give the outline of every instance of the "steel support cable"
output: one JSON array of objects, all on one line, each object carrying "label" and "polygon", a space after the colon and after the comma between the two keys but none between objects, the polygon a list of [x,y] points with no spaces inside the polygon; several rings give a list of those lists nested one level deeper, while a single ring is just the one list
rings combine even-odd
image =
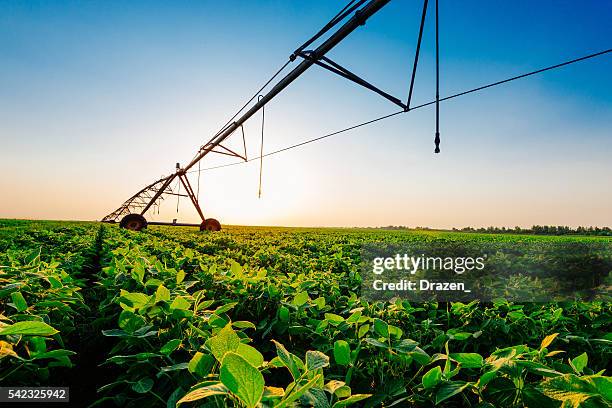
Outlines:
[{"label": "steel support cable", "polygon": [[409,91],[408,99],[406,104],[407,110],[410,110],[410,105],[412,97],[415,79],[416,72],[418,63],[423,32],[426,16],[428,4],[428,0],[424,0],[424,2],[422,14],[419,31],[413,66]]},{"label": "steel support cable", "polygon": [[[439,99],[440,102],[444,101],[479,91],[516,80],[547,71],[569,65],[578,62],[604,55],[608,53],[612,52],[612,49],[608,49],[603,51],[592,54],[554,65],[533,71],[513,77],[492,83],[475,88],[455,94]],[[435,100],[411,108],[411,110],[421,108],[435,103]]]},{"label": "steel support cable", "polygon": [[176,212],[179,213],[180,194],[181,182],[180,177],[178,182],[177,197],[177,203]]},{"label": "steel support cable", "polygon": [[241,129],[243,142],[244,154],[244,161],[247,161],[248,159],[248,155],[246,145],[246,141],[244,129],[243,125],[241,125]]},{"label": "steel support cable", "polygon": [[[290,59],[289,61],[285,62],[284,65],[279,68],[276,72],[245,104],[229,119],[215,135],[215,137],[218,135],[230,125],[233,120],[256,98],[260,95],[263,90],[292,62]],[[197,157],[197,153],[195,157],[193,158]],[[215,138],[213,137],[211,140]]]},{"label": "steel support cable", "polygon": [[[332,22],[334,25],[346,17],[347,14],[343,14],[349,7],[354,4],[356,0],[352,0],[346,4],[344,8],[339,11],[330,21],[330,25]],[[360,0],[359,4],[355,5],[357,7],[365,1],[366,0]],[[350,13],[350,10],[349,12],[346,13]]]},{"label": "steel support cable", "polygon": [[299,49],[303,50],[319,38],[326,32],[345,18],[357,8],[363,4],[367,0],[360,0],[357,4],[353,5],[356,0],[351,0],[314,36],[300,47]]},{"label": "steel support cable", "polygon": [[436,81],[435,112],[436,120],[435,143],[435,148],[434,152],[439,154],[440,150],[439,146],[440,144],[439,119],[439,104],[440,100],[439,93],[439,17],[438,6],[439,0],[435,0],[435,47],[436,69]]},{"label": "steel support cable", "polygon": [[200,184],[201,167],[201,163],[199,161],[198,164],[198,168],[197,189],[197,201],[199,202]]},{"label": "steel support cable", "polygon": [[[395,116],[401,113],[406,113],[402,110],[364,122],[352,126],[330,133],[289,146],[255,157],[249,159],[249,160],[204,168],[201,171],[211,170],[243,164],[257,160],[263,157],[267,157],[295,148],[308,144],[355,129],[364,126]],[[195,172],[199,170],[195,170],[190,172]]]},{"label": "steel support cable", "polygon": [[[257,97],[290,63],[294,61],[296,54],[311,44],[323,35],[339,22],[365,2],[365,0],[359,0],[357,4],[350,6],[357,0],[351,0],[343,9],[332,18],[329,23],[309,40],[296,50],[287,62],[277,70],[274,75],[241,107],[221,128],[215,135],[215,138],[217,136],[230,125],[233,120]],[[197,157],[197,155],[193,157]]]},{"label": "steel support cable", "polygon": [[[540,73],[565,66],[582,61],[604,55],[612,52],[612,48],[602,51],[540,69],[489,84],[467,90],[438,99],[438,103],[476,92],[499,85]],[[274,151],[265,154],[263,157],[266,157],[308,144],[352,130],[364,126],[393,117],[402,113],[407,113],[411,111],[425,107],[436,103],[436,99],[413,107],[408,111],[402,110],[389,114],[364,122],[315,138],[311,139]],[[223,168],[247,163],[261,158],[259,157],[248,159],[250,160],[203,168],[199,171],[205,171]],[[189,173],[197,172],[198,170],[189,171]]]},{"label": "steel support cable", "polygon": [[367,0],[360,0],[354,5],[355,0],[352,0],[338,13],[320,30],[316,34],[303,44],[295,50],[289,59],[292,61],[303,51],[322,36],[328,31],[345,18],[363,4]]},{"label": "steel support cable", "polygon": [[[262,116],[261,133],[260,158],[259,181],[258,198],[261,198],[262,176],[263,161],[264,153],[263,155],[264,136],[265,114],[265,106],[266,105],[262,106]],[[263,95],[259,95],[258,99],[263,97]]]}]

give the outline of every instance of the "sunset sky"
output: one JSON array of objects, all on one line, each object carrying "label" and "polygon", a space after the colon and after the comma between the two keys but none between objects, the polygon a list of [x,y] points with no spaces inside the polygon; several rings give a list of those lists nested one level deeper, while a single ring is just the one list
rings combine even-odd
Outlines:
[{"label": "sunset sky", "polygon": [[[175,162],[185,163],[287,58],[291,52],[327,22],[345,3],[328,0],[294,1],[1,1],[0,9],[0,218],[99,220],[143,186],[174,170]],[[612,218],[612,53],[604,56],[441,104],[442,153],[434,155],[434,108],[424,108],[265,159],[263,165],[263,196],[257,199],[259,166],[256,162],[201,173],[200,197],[205,215],[219,219],[224,224],[308,226],[366,226],[401,225],[443,228],[470,226],[529,226],[535,224],[611,226]],[[612,47],[612,1],[555,1],[521,2],[440,0],[441,96],[446,95]],[[264,151],[268,152],[398,110],[389,101],[315,66],[267,106]],[[391,94],[406,100],[422,1],[394,0],[328,55]],[[427,20],[413,104],[431,101],[435,93],[433,6]],[[198,221],[188,201],[182,199],[178,216],[176,198],[168,198],[159,214],[147,219]],[[245,126],[249,156],[258,155],[261,117],[257,115]],[[232,158],[206,157],[203,167],[230,162]],[[228,145],[242,146],[242,138],[233,137]]]}]

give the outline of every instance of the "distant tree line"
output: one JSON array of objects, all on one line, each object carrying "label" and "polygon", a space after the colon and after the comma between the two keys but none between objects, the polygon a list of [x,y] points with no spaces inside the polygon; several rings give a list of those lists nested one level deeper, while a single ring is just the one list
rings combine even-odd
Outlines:
[{"label": "distant tree line", "polygon": [[513,228],[500,227],[475,228],[471,227],[465,227],[461,229],[453,228],[453,231],[485,233],[511,233],[522,234],[545,235],[576,235],[599,236],[612,236],[612,229],[608,227],[586,227],[580,226],[576,228],[572,228],[567,226],[552,226],[544,225],[545,226],[535,225],[530,228],[522,228],[517,226]]},{"label": "distant tree line", "polygon": [[[471,227],[457,228],[453,228],[452,231],[459,232],[488,233],[507,233],[522,234],[545,235],[574,235],[597,236],[612,236],[612,229],[609,227],[586,227],[580,226],[576,228],[572,228],[568,226],[546,226],[535,225],[530,228],[522,228],[518,226],[513,228],[499,227],[483,227],[477,228]],[[427,227],[417,227],[413,228],[401,225],[396,226],[390,225],[383,227],[379,227],[379,229],[392,230],[406,230],[410,229],[421,230],[434,230]]]}]

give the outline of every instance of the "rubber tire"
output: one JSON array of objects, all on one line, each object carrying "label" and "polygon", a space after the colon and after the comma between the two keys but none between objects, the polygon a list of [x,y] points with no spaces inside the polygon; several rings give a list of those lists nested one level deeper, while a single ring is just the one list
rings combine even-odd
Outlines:
[{"label": "rubber tire", "polygon": [[209,218],[202,222],[200,226],[200,231],[209,231],[213,232],[222,230],[221,229],[221,225],[218,220],[217,220],[213,218]]},{"label": "rubber tire", "polygon": [[138,214],[127,214],[120,222],[120,227],[123,228],[135,231],[139,231],[147,227],[147,221],[142,215]]}]

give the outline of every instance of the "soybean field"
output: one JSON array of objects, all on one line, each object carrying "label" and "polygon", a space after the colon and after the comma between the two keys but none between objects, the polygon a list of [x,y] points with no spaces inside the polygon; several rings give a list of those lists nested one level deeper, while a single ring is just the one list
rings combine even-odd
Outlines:
[{"label": "soybean field", "polygon": [[[492,252],[511,243],[528,241],[544,247],[555,241],[578,246],[590,242],[612,244],[610,237],[560,237],[402,230],[251,227],[226,227],[219,233],[203,233],[190,228],[152,226],[140,232],[127,231],[109,223],[0,220],[0,386],[70,386],[71,405],[110,407],[315,407],[319,408],[366,407],[612,407],[612,382],[610,375],[612,308],[607,297],[612,267],[612,250],[581,259],[582,267],[594,271],[599,296],[584,299],[537,302],[513,302],[502,297],[489,301],[444,302],[440,301],[411,302],[406,300],[368,301],[362,297],[362,246],[374,242],[404,242],[482,245]],[[547,259],[531,259],[519,253],[506,252],[495,259],[499,263],[551,265]],[[562,280],[535,281],[526,274],[518,286],[563,284]]]}]

